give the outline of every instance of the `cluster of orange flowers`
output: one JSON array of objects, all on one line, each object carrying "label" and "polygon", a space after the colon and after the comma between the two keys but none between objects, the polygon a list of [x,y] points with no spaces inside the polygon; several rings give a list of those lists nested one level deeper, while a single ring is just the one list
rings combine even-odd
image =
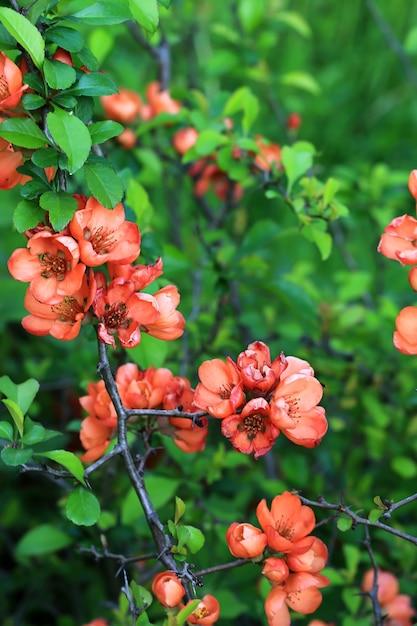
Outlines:
[{"label": "cluster of orange flowers", "polygon": [[[98,324],[98,334],[101,341],[115,347],[115,335],[123,347],[130,348],[139,345],[142,331],[165,340],[175,339],[182,335],[185,323],[182,315],[176,309],[180,299],[176,286],[168,285],[151,295],[141,291],[162,274],[162,263],[160,259],[153,265],[131,265],[140,254],[140,233],[136,224],[125,220],[124,208],[120,202],[113,210],[106,209],[94,197],[76,196],[78,208],[68,226],[60,232],[56,232],[48,225],[41,225],[26,233],[28,238],[27,247],[15,250],[8,261],[8,267],[11,274],[17,280],[30,283],[23,303],[30,314],[21,321],[27,331],[36,335],[50,335],[61,340],[71,340],[79,334],[81,325],[95,319]],[[93,269],[104,264],[107,266],[110,283],[102,271],[94,273]]]},{"label": "cluster of orange flowers", "polygon": [[319,573],[326,565],[328,554],[325,544],[318,538],[310,535],[315,526],[315,515],[311,508],[302,504],[299,497],[289,492],[285,492],[273,498],[270,511],[264,498],[258,505],[256,511],[257,517],[262,530],[248,523],[233,523],[225,534],[230,551],[235,557],[262,560],[266,547],[271,555],[264,559],[262,573],[273,585],[265,601],[265,609],[269,626],[289,626],[291,621],[288,607],[302,614],[314,613],[322,601],[322,596],[318,588],[331,584],[328,578]]},{"label": "cluster of orange flowers", "polygon": [[[399,584],[397,578],[391,573],[387,571],[379,570],[377,580],[378,585],[377,592],[377,598],[384,616],[384,626],[412,626],[415,612],[411,604],[411,599],[409,595],[399,593]],[[368,570],[365,574],[362,583],[362,591],[367,592],[372,590],[374,582],[374,570]]]},{"label": "cluster of orange flowers", "polygon": [[[169,369],[152,367],[141,371],[136,364],[129,363],[118,367],[115,380],[124,407],[129,410],[138,409],[150,409],[173,410],[180,406],[182,411],[193,413],[196,409],[193,402],[194,392],[186,378],[174,376]],[[88,416],[83,420],[80,435],[81,443],[87,451],[80,459],[86,462],[92,462],[101,456],[108,446],[117,426],[117,416],[112,402],[103,382],[88,383],[88,395],[80,397],[80,404],[88,412]],[[193,453],[204,449],[208,431],[208,419],[204,417],[200,418],[200,425],[195,425],[192,420],[184,417],[159,417],[152,426],[167,435],[171,435],[175,444],[186,453]]]},{"label": "cluster of orange flowers", "polygon": [[[388,258],[399,261],[403,265],[417,265],[417,219],[406,214],[392,220],[381,237],[378,247],[378,251]],[[396,330],[393,336],[393,342],[398,351],[404,354],[417,355],[417,306],[408,306],[400,311],[395,322]],[[417,170],[413,170],[409,177],[408,186],[411,194],[417,201]],[[408,279],[413,290],[417,292],[417,267],[413,267],[409,272]]]},{"label": "cluster of orange flowers", "polygon": [[[178,576],[173,571],[166,571],[156,575],[152,584],[152,591],[160,604],[166,608],[181,610],[184,606],[181,601],[186,592]],[[212,595],[206,594],[201,600],[195,609],[187,619],[187,623],[192,624],[197,624],[203,626],[210,626],[217,621],[220,613],[220,606],[218,600]],[[189,601],[186,606],[193,601]]]},{"label": "cluster of orange flowers", "polygon": [[326,432],[328,427],[324,409],[318,405],[323,395],[322,385],[314,376],[314,372],[309,363],[296,357],[285,357],[283,352],[271,363],[270,351],[267,345],[260,341],[254,341],[246,350],[239,354],[236,364],[229,356],[225,362],[219,359],[215,359],[203,362],[198,371],[200,382],[195,389],[194,404],[214,417],[222,420],[221,430],[224,436],[229,438],[234,448],[245,454],[254,454],[255,459],[267,453],[281,432],[295,444],[310,448],[317,446]]}]

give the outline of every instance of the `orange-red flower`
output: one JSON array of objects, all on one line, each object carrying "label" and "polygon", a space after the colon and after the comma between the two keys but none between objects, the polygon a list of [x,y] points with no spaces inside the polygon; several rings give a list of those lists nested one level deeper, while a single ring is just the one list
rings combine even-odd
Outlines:
[{"label": "orange-red flower", "polygon": [[301,115],[295,112],[289,114],[286,121],[286,125],[289,130],[296,131],[301,126],[302,120]]},{"label": "orange-red flower", "polygon": [[185,418],[169,418],[169,422],[171,426],[175,427],[173,438],[175,445],[185,453],[194,453],[204,450],[208,433],[208,419],[205,417],[200,417],[200,426],[193,423],[191,419]]},{"label": "orange-red flower", "polygon": [[[377,580],[378,585],[377,592],[377,597],[386,618],[383,623],[389,626],[411,626],[413,622],[412,618],[415,612],[411,604],[411,597],[405,594],[399,594],[399,586],[398,579],[390,572],[379,569]],[[364,575],[362,582],[362,590],[366,592],[372,590],[374,583],[374,577],[375,573],[373,569],[369,569]]]},{"label": "orange-red flower", "polygon": [[119,263],[107,263],[107,268],[111,279],[118,278],[124,278],[134,282],[136,291],[140,291],[146,287],[163,273],[163,264],[160,256],[154,264],[144,265],[139,264],[135,265],[128,264],[126,265]]},{"label": "orange-red flower", "polygon": [[19,104],[24,91],[27,89],[28,85],[23,85],[22,74],[20,68],[6,56],[4,52],[0,52],[0,110],[10,112],[10,109],[16,108]]},{"label": "orange-red flower", "polygon": [[417,307],[413,306],[408,306],[401,310],[397,317],[395,322],[396,330],[393,335],[393,342],[397,350],[404,354],[412,355],[417,354]]},{"label": "orange-red flower", "polygon": [[238,356],[237,363],[244,386],[254,395],[264,395],[268,393],[277,385],[282,374],[288,364],[282,352],[271,364],[270,352],[269,347],[264,343],[260,341],[256,341],[248,345],[248,348]]},{"label": "orange-red flower", "polygon": [[127,150],[131,150],[136,146],[137,138],[135,132],[130,128],[125,128],[116,138],[118,142],[121,146]]},{"label": "orange-red flower", "polygon": [[413,264],[417,263],[417,220],[407,214],[394,218],[386,228],[384,233],[381,238],[377,248],[379,252],[388,258],[399,261],[402,265]]},{"label": "orange-red flower", "polygon": [[269,142],[263,137],[261,135],[257,135],[255,138],[256,143],[259,149],[260,153],[256,155],[254,162],[259,168],[266,171],[270,171],[272,166],[276,167],[280,165],[281,161],[281,149],[279,145]]},{"label": "orange-red flower", "polygon": [[155,81],[149,83],[146,90],[146,96],[152,111],[152,117],[157,115],[163,112],[171,114],[177,114],[182,107],[180,102],[172,98],[167,90],[161,90],[159,82]]},{"label": "orange-red flower", "polygon": [[238,558],[246,558],[250,559],[258,557],[263,553],[267,543],[267,537],[262,531],[251,524],[247,523],[240,523],[235,522],[230,525],[226,533],[226,538],[231,554]]},{"label": "orange-red flower", "polygon": [[217,622],[220,614],[220,606],[218,600],[213,596],[207,593],[201,600],[197,607],[187,619],[187,622],[191,624],[197,624],[201,626],[209,626]]},{"label": "orange-red flower", "polygon": [[73,339],[79,334],[82,324],[90,321],[90,317],[89,310],[95,295],[96,285],[94,276],[91,272],[88,278],[84,275],[81,287],[79,290],[70,296],[64,296],[61,301],[53,305],[41,303],[37,301],[28,288],[24,301],[24,305],[30,314],[22,319],[22,325],[26,330],[32,334],[40,336],[49,334],[58,339],[67,341]]},{"label": "orange-red flower", "polygon": [[0,190],[7,190],[13,188],[19,184],[23,184],[30,180],[30,177],[17,171],[17,168],[24,164],[24,158],[22,152],[14,149],[12,145],[0,138]]},{"label": "orange-red flower", "polygon": [[411,194],[416,200],[417,198],[417,170],[415,169],[410,172],[408,183],[408,187]]},{"label": "orange-red flower", "polygon": [[145,332],[154,337],[165,340],[172,340],[176,339],[182,335],[184,331],[185,321],[183,315],[175,309],[179,305],[180,298],[177,287],[173,285],[167,285],[152,296],[156,301],[159,311],[158,317],[147,324],[144,320],[141,324]]},{"label": "orange-red flower", "polygon": [[289,568],[286,561],[282,558],[274,557],[270,557],[265,559],[262,574],[272,582],[277,584],[284,582],[288,578],[289,574]]},{"label": "orange-red flower", "polygon": [[34,235],[28,240],[26,249],[16,249],[8,260],[8,267],[11,274],[15,279],[24,282],[30,282],[30,292],[39,302],[50,304],[58,304],[64,296],[70,296],[80,289],[85,271],[85,265],[79,262],[79,248],[77,243],[73,238],[57,234],[51,234],[46,229]]},{"label": "orange-red flower", "polygon": [[323,392],[320,382],[312,375],[313,371],[307,362],[293,357],[287,357],[288,367],[284,370],[271,402],[271,421],[284,435],[294,443],[309,448],[317,446],[326,432],[328,427],[324,409],[316,405],[320,402]]},{"label": "orange-red flower", "polygon": [[[105,387],[105,382],[102,380],[96,383],[89,382],[87,388],[87,395],[79,398],[79,401],[83,409],[91,416],[101,421],[106,426],[111,429],[117,427],[117,415],[109,395]],[[118,371],[122,368],[127,366],[121,366]]]},{"label": "orange-red flower", "polygon": [[255,459],[266,454],[272,447],[279,434],[279,429],[274,426],[269,418],[270,414],[270,408],[268,402],[263,398],[255,398],[246,403],[240,414],[235,414],[223,419],[221,429],[224,436],[229,438],[234,448],[245,454],[249,454],[254,453]]},{"label": "orange-red flower", "polygon": [[257,506],[256,513],[261,527],[267,536],[267,544],[275,551],[284,553],[299,554],[305,552],[311,548],[314,542],[315,538],[309,535],[315,526],[315,516],[313,510],[309,507],[302,504],[299,497],[287,491],[273,498],[271,505],[271,510],[268,509],[265,498]]},{"label": "orange-red flower", "polygon": [[197,140],[198,136],[198,132],[195,128],[191,127],[187,127],[179,130],[175,133],[172,140],[173,146],[177,152],[181,155],[185,154],[190,148],[194,146]]},{"label": "orange-red flower", "polygon": [[124,264],[132,263],[139,256],[140,248],[140,233],[136,224],[125,220],[125,214],[123,206],[120,202],[112,210],[104,208],[93,196],[87,200],[84,208],[77,210],[69,225],[70,234],[77,240],[80,250],[80,257],[82,262],[91,267],[99,266],[109,261]]},{"label": "orange-red flower", "polygon": [[269,626],[290,626],[291,620],[288,607],[302,614],[310,614],[314,612],[322,602],[322,595],[318,588],[327,586],[330,582],[327,577],[317,574],[313,574],[306,572],[300,572],[298,573],[290,574],[286,580],[281,584],[272,587],[265,601],[265,610]]},{"label": "orange-red flower", "polygon": [[228,175],[215,163],[209,163],[206,165],[202,159],[203,167],[197,172],[196,168],[190,168],[189,173],[191,176],[195,171],[198,177],[194,185],[194,194],[199,197],[204,195],[212,188],[217,197],[222,200],[230,199],[237,202],[243,195],[243,190],[240,184],[229,179]]},{"label": "orange-red flower", "polygon": [[201,382],[197,386],[195,391],[194,402],[197,407],[209,413],[213,416],[221,419],[229,416],[235,413],[242,405],[245,401],[245,396],[242,390],[242,383],[239,371],[235,363],[228,356],[226,362],[218,359],[209,360],[202,363],[199,368],[198,373]]},{"label": "orange-red flower", "polygon": [[106,118],[125,124],[136,120],[140,115],[142,111],[143,105],[141,98],[137,93],[131,90],[121,88],[118,93],[101,97],[101,101]]},{"label": "orange-red flower", "polygon": [[167,571],[157,574],[155,577],[152,584],[152,591],[157,599],[164,607],[171,608],[179,605],[182,598],[185,594],[185,590],[181,582],[175,573]]},{"label": "orange-red flower", "polygon": [[121,345],[126,348],[137,346],[140,342],[142,324],[145,328],[150,324],[155,322],[160,314],[158,304],[155,298],[148,294],[136,292],[134,282],[120,278],[113,280],[106,290],[105,283],[105,277],[99,272],[97,278],[97,294],[93,305],[95,313],[99,319],[98,334],[100,341],[115,347],[115,336],[116,334]]},{"label": "orange-red flower", "polygon": [[114,429],[106,426],[104,422],[92,416],[88,416],[83,420],[81,424],[80,439],[83,446],[86,451],[80,458],[82,462],[93,462],[102,456],[106,450],[110,442]]},{"label": "orange-red flower", "polygon": [[326,565],[328,557],[328,551],[326,545],[319,538],[315,537],[313,543],[310,549],[300,554],[298,553],[291,553],[287,555],[286,560],[289,568],[294,572],[298,572],[303,571],[313,573],[319,573]]},{"label": "orange-red flower", "polygon": [[101,618],[97,618],[87,624],[82,625],[85,626],[108,626],[108,622],[104,619]]},{"label": "orange-red flower", "polygon": [[[379,569],[377,579],[378,588],[377,593],[377,597],[380,604],[384,605],[390,602],[398,595],[399,589],[399,582],[395,575],[390,572]],[[363,576],[362,585],[362,589],[364,592],[373,590],[374,580],[375,573],[373,569],[369,569]]]}]

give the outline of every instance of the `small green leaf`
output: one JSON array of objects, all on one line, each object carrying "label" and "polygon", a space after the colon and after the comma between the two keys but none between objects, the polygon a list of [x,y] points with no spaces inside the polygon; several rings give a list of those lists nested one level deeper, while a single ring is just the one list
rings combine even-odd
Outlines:
[{"label": "small green leaf", "polygon": [[2,401],[7,408],[16,426],[21,437],[23,436],[23,432],[24,416],[18,404],[14,401],[10,399],[3,399]]},{"label": "small green leaf", "polygon": [[211,129],[208,129],[203,131],[199,134],[194,148],[196,152],[199,156],[206,156],[212,154],[216,149],[219,146],[229,142],[229,139],[220,133]]},{"label": "small green leaf", "polygon": [[4,421],[0,421],[0,438],[6,439],[7,440],[13,442],[14,438],[13,425],[8,422]]},{"label": "small green leaf", "polygon": [[43,39],[37,28],[26,18],[21,14],[12,9],[4,7],[0,7],[0,20],[13,38],[28,52],[37,68],[41,69],[44,59],[45,44]]},{"label": "small green leaf", "polygon": [[79,118],[57,107],[54,112],[47,113],[47,124],[51,135],[56,144],[65,154],[68,158],[68,167],[70,174],[75,173],[84,163],[88,157],[92,145],[90,135],[86,126]]},{"label": "small green leaf", "polygon": [[80,482],[85,486],[84,473],[84,468],[81,461],[76,455],[71,452],[64,450],[54,450],[49,452],[36,453],[36,456],[44,457],[56,462],[63,466],[66,469]]},{"label": "small green leaf", "polygon": [[145,610],[151,605],[153,601],[153,597],[150,591],[143,587],[139,585],[133,580],[132,580],[129,586],[133,597],[136,602],[137,606]]},{"label": "small green leaf", "polygon": [[39,167],[43,168],[47,168],[52,166],[57,168],[58,162],[58,158],[56,150],[52,148],[42,148],[35,151],[32,155],[31,159],[34,164]]},{"label": "small green leaf", "polygon": [[126,202],[135,214],[137,223],[141,225],[141,229],[150,223],[153,213],[153,208],[150,203],[148,194],[144,187],[132,177],[129,177],[127,185]]},{"label": "small green leaf", "polygon": [[259,113],[259,101],[257,97],[253,93],[249,92],[246,97],[244,105],[244,113],[242,123],[243,129],[245,133],[248,133],[253,124],[257,118]]},{"label": "small green leaf", "polygon": [[348,517],[339,517],[337,521],[337,527],[341,532],[345,532],[349,530],[352,526],[352,518]]},{"label": "small green leaf", "polygon": [[114,94],[118,92],[117,86],[114,82],[108,75],[97,72],[83,73],[75,85],[70,89],[68,89],[67,94],[74,96],[89,96],[93,97]]},{"label": "small green leaf", "polygon": [[178,522],[183,516],[185,512],[186,508],[184,501],[180,498],[176,496],[175,499],[175,516],[174,520],[176,525]]},{"label": "small green leaf", "polygon": [[45,78],[49,86],[53,89],[66,89],[74,83],[76,79],[76,73],[73,67],[58,60],[51,60],[45,59],[43,68]]},{"label": "small green leaf", "polygon": [[46,136],[40,129],[33,120],[29,118],[16,117],[7,119],[0,124],[0,136],[18,146],[31,149],[42,147],[49,143],[49,142]]},{"label": "small green leaf", "polygon": [[283,23],[291,27],[295,31],[302,36],[306,38],[310,37],[311,33],[310,27],[304,19],[301,14],[296,12],[284,11],[277,11],[274,17],[274,21]]},{"label": "small green leaf", "polygon": [[60,192],[48,191],[40,196],[39,201],[42,208],[49,213],[49,218],[53,227],[57,231],[62,230],[69,222],[77,209],[77,201],[71,194],[64,192]]},{"label": "small green leaf", "polygon": [[110,120],[105,121],[97,122],[90,125],[88,127],[93,145],[102,143],[118,135],[123,132],[124,128],[122,125],[117,122]]},{"label": "small green leaf", "polygon": [[187,619],[195,610],[199,604],[201,600],[197,599],[191,601],[182,609],[177,613],[175,617],[177,626],[181,626],[185,623]]},{"label": "small green leaf", "polygon": [[9,466],[16,467],[25,463],[32,458],[33,450],[29,448],[22,449],[10,447],[4,447],[1,451],[1,458],[4,463]]},{"label": "small green leaf", "polygon": [[279,82],[284,85],[289,86],[295,87],[302,90],[306,91],[314,95],[320,94],[321,89],[319,85],[315,79],[309,74],[305,72],[299,71],[293,71],[284,74],[279,77]]},{"label": "small green leaf", "polygon": [[40,208],[38,204],[34,202],[25,199],[19,202],[17,205],[13,215],[13,223],[18,232],[21,233],[36,226],[40,222],[44,219],[45,215],[44,210]]},{"label": "small green leaf", "polygon": [[281,153],[281,160],[288,180],[287,185],[287,193],[290,194],[293,186],[296,181],[309,170],[312,165],[313,159],[312,152],[300,150],[295,146],[292,147],[284,146]]},{"label": "small green leaf", "polygon": [[60,47],[69,52],[79,52],[84,46],[84,40],[80,32],[72,28],[59,25],[55,25],[45,31],[45,40],[55,43]]},{"label": "small green leaf", "polygon": [[24,108],[28,110],[35,110],[45,105],[46,99],[41,96],[37,94],[24,94],[22,98],[22,103]]},{"label": "small green leaf", "polygon": [[68,19],[82,22],[83,24],[92,25],[109,25],[118,24],[130,20],[132,16],[127,3],[126,0],[98,0],[90,6],[84,8],[69,16]]},{"label": "small green leaf", "polygon": [[191,553],[195,554],[202,548],[205,542],[205,537],[201,530],[192,526],[183,526],[187,529],[189,536],[185,543],[188,547]]},{"label": "small green leaf", "polygon": [[98,520],[100,516],[100,504],[94,494],[81,487],[79,487],[71,493],[66,503],[65,509],[67,518],[75,524],[77,525],[90,526],[95,524]]},{"label": "small green leaf", "polygon": [[24,535],[17,545],[16,550],[16,556],[19,558],[31,556],[39,556],[58,551],[70,545],[74,541],[71,537],[54,526],[48,524],[44,524],[32,529]]},{"label": "small green leaf", "polygon": [[405,479],[415,477],[417,473],[417,465],[413,459],[403,456],[397,456],[392,459],[391,463],[391,467],[395,473]]},{"label": "small green leaf", "polygon": [[113,208],[123,198],[123,183],[111,166],[97,163],[86,163],[83,170],[89,190],[94,197],[104,206],[108,208]]},{"label": "small green leaf", "polygon": [[315,228],[311,228],[310,231],[312,239],[316,245],[321,255],[322,260],[326,260],[330,255],[332,247],[332,238],[330,234]]},{"label": "small green leaf", "polygon": [[373,509],[369,512],[368,517],[369,521],[372,523],[376,522],[384,513],[384,511],[380,509]]},{"label": "small green leaf", "polygon": [[336,180],[330,177],[326,182],[324,189],[323,196],[323,201],[325,206],[329,205],[333,200],[336,193],[340,187],[340,183]]},{"label": "small green leaf", "polygon": [[45,434],[45,429],[42,424],[34,422],[28,417],[26,417],[24,423],[24,435],[21,440],[23,444],[28,445],[33,445],[40,442],[44,440]]},{"label": "small green leaf", "polygon": [[146,30],[154,33],[158,26],[159,20],[159,15],[157,1],[155,0],[129,0],[129,7],[133,17],[138,23],[141,26]]}]

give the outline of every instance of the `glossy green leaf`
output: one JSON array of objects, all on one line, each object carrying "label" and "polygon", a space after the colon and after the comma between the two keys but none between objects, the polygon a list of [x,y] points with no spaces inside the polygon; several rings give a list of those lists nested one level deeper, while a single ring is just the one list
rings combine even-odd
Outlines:
[{"label": "glossy green leaf", "polygon": [[46,30],[45,35],[46,40],[55,43],[60,47],[69,52],[79,52],[84,46],[84,39],[80,32],[72,28],[66,27],[68,26],[56,25]]},{"label": "glossy green leaf", "polygon": [[394,472],[398,475],[405,479],[410,478],[414,478],[417,474],[417,466],[416,462],[412,459],[404,456],[395,456],[391,462],[391,466]]},{"label": "glossy green leaf", "polygon": [[79,487],[71,493],[66,503],[65,510],[67,518],[75,524],[81,526],[90,526],[95,524],[98,520],[100,516],[100,505],[95,495],[82,487]]},{"label": "glossy green leaf", "polygon": [[71,452],[64,450],[55,450],[51,451],[43,452],[36,453],[37,456],[44,457],[56,462],[63,466],[69,472],[80,482],[85,486],[84,473],[84,468],[81,461],[76,455]]},{"label": "glossy green leaf", "polygon": [[35,110],[42,107],[46,102],[45,98],[37,94],[24,94],[21,101],[24,108],[28,110]]},{"label": "glossy green leaf", "polygon": [[32,458],[33,450],[30,448],[23,448],[25,449],[10,447],[4,447],[1,451],[1,458],[3,462],[7,465],[12,467],[16,467],[23,464],[27,462]]},{"label": "glossy green leaf", "polygon": [[369,512],[368,517],[369,521],[373,523],[379,520],[379,519],[384,513],[384,511],[380,509],[373,509]]},{"label": "glossy green leaf", "polygon": [[351,529],[352,525],[352,518],[348,517],[339,517],[337,520],[337,527],[341,532],[345,532]]},{"label": "glossy green leaf", "polygon": [[49,218],[52,225],[57,232],[63,229],[69,222],[77,209],[77,201],[70,193],[62,192],[48,191],[40,196],[39,201],[42,208],[49,213]]},{"label": "glossy green leaf", "polygon": [[32,529],[24,535],[17,545],[16,550],[16,554],[17,558],[33,556],[39,556],[51,553],[56,552],[72,544],[73,540],[70,536],[54,526],[49,524],[43,524]]},{"label": "glossy green leaf", "polygon": [[229,142],[229,139],[225,136],[218,132],[210,129],[208,129],[203,131],[199,134],[194,148],[196,152],[199,156],[206,156],[213,153],[216,149],[219,146]]},{"label": "glossy green leaf", "polygon": [[6,439],[7,440],[11,442],[14,440],[14,434],[13,427],[10,423],[5,421],[1,421],[0,424],[0,438]]},{"label": "glossy green leaf", "polygon": [[159,21],[159,14],[157,2],[156,0],[129,0],[129,7],[135,21],[146,30],[153,33],[157,28]]},{"label": "glossy green leaf", "polygon": [[185,512],[186,508],[185,502],[180,498],[177,495],[175,498],[175,516],[174,521],[176,525],[178,522],[183,516]]},{"label": "glossy green leaf", "polygon": [[53,148],[42,148],[37,150],[32,154],[31,161],[37,166],[43,168],[47,168],[52,166],[57,168],[58,160],[58,156],[56,150]]},{"label": "glossy green leaf", "polygon": [[44,210],[40,208],[37,202],[33,202],[25,199],[18,203],[13,214],[13,223],[17,231],[21,233],[27,230],[35,227],[38,223],[42,221],[45,216]]},{"label": "glossy green leaf", "polygon": [[132,17],[127,0],[98,0],[91,5],[86,7],[68,16],[73,20],[82,22],[83,24],[92,25],[111,25],[121,23],[131,19]]},{"label": "glossy green leaf", "polygon": [[284,74],[279,77],[279,82],[283,85],[294,87],[315,95],[319,94],[321,90],[320,86],[314,78],[309,74],[305,72],[299,71],[293,71]]},{"label": "glossy green leaf", "polygon": [[45,434],[45,429],[42,424],[34,422],[27,416],[24,421],[24,435],[22,438],[22,443],[25,445],[33,445],[40,442],[44,440]]},{"label": "glossy green leaf", "polygon": [[2,376],[0,379],[0,392],[4,394],[8,398],[14,401],[20,408],[23,415],[25,415],[32,403],[39,389],[39,383],[36,379],[31,378],[19,384],[15,384],[8,376]]},{"label": "glossy green leaf", "polygon": [[313,156],[311,152],[298,149],[295,145],[294,147],[284,146],[281,153],[281,159],[287,179],[287,191],[290,195],[293,187],[293,186],[297,180],[307,172],[312,165],[313,160]]},{"label": "glossy green leaf", "polygon": [[76,73],[73,67],[58,60],[51,60],[45,59],[43,69],[45,78],[49,86],[53,89],[66,89],[74,83],[76,79]]},{"label": "glossy green leaf", "polygon": [[195,610],[199,604],[201,600],[197,599],[191,601],[183,608],[177,613],[175,617],[177,626],[181,626],[185,623],[187,619]]},{"label": "glossy green leaf", "polygon": [[119,134],[123,132],[124,128],[122,125],[117,122],[110,120],[98,122],[92,124],[88,126],[91,138],[93,144],[99,144],[119,135]]},{"label": "glossy green leaf", "polygon": [[274,21],[282,23],[287,25],[303,37],[307,38],[311,36],[311,29],[309,25],[301,14],[297,12],[289,11],[277,11],[274,16]]},{"label": "glossy green leaf", "polygon": [[0,20],[9,33],[30,55],[36,67],[41,68],[44,60],[45,48],[44,40],[36,27],[25,17],[21,14],[10,8],[4,7],[0,7]]},{"label": "glossy green leaf", "polygon": [[83,170],[89,190],[94,197],[104,206],[108,208],[112,208],[122,199],[124,191],[122,182],[114,170],[110,165],[94,163],[86,163]]},{"label": "glossy green leaf", "polygon": [[88,157],[92,145],[90,135],[86,126],[79,118],[57,107],[54,112],[47,113],[47,123],[49,131],[54,141],[57,145],[66,155],[68,159],[68,167],[70,174],[75,173],[84,163]]},{"label": "glossy green leaf", "polygon": [[93,97],[114,94],[118,92],[117,86],[114,82],[108,75],[97,72],[92,72],[88,74],[86,73],[81,75],[76,84],[67,91],[67,94],[75,96],[91,96]]},{"label": "glossy green leaf", "polygon": [[32,149],[42,147],[49,143],[48,139],[42,131],[33,120],[29,118],[16,117],[14,118],[6,119],[0,126],[0,136],[17,146]]},{"label": "glossy green leaf", "polygon": [[201,530],[192,526],[187,525],[183,527],[188,531],[188,540],[187,538],[186,543],[191,553],[195,554],[202,548],[205,542],[205,537]]}]

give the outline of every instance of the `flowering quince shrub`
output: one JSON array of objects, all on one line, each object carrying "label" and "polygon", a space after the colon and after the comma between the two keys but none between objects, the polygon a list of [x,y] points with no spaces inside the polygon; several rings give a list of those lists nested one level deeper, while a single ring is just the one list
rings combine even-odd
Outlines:
[{"label": "flowering quince shrub", "polygon": [[[223,74],[218,59],[209,63],[207,90],[196,88],[194,76],[182,88],[170,49],[182,28],[190,30],[190,49],[201,50],[206,38],[194,39],[200,7],[171,28],[169,1],[71,2],[57,0],[28,3],[12,0],[0,13],[0,190],[10,192],[13,204],[7,265],[9,286],[26,289],[16,309],[10,344],[17,335],[28,352],[19,367],[28,379],[16,384],[8,374],[0,377],[5,419],[0,419],[1,469],[9,473],[14,505],[8,487],[0,524],[21,534],[6,539],[16,572],[6,573],[5,624],[75,626],[170,626],[219,624],[341,626],[411,626],[415,614],[411,595],[399,593],[400,583],[393,572],[403,542],[415,549],[417,538],[407,522],[388,524],[395,511],[417,499],[402,492],[398,499],[374,496],[375,508],[363,514],[362,499],[374,485],[366,478],[370,459],[365,460],[360,496],[351,495],[349,447],[358,452],[363,432],[352,423],[347,443],[336,442],[338,430],[347,433],[337,394],[354,403],[359,371],[371,390],[367,406],[368,443],[378,439],[368,422],[387,425],[371,392],[384,384],[340,345],[329,343],[339,311],[319,296],[320,342],[307,334],[317,321],[310,301],[317,293],[298,249],[323,261],[330,257],[334,237],[343,255],[338,219],[348,216],[335,179],[319,180],[316,147],[298,137],[303,118],[290,98],[283,110],[266,92],[233,81],[218,90],[212,77]],[[212,30],[234,46],[237,26],[244,46],[259,26],[265,33],[258,50],[268,50],[276,36],[265,19],[306,36],[308,28],[301,15],[249,0],[235,7],[231,30],[220,23]],[[391,222],[379,241],[378,252],[411,267],[408,281],[417,292],[417,220],[405,214]],[[408,305],[397,317],[394,344],[400,352],[417,355],[416,308]],[[42,381],[48,368],[64,374],[77,389],[55,400],[55,386]],[[282,87],[315,89],[314,77],[296,72],[282,77]],[[402,478],[417,476],[416,466],[400,456]],[[282,124],[263,124],[267,103]],[[126,36],[144,55],[124,54]],[[411,172],[408,190],[417,199],[417,172]],[[36,479],[54,487],[27,494]],[[401,435],[393,419],[392,445],[399,448]],[[391,555],[380,535],[398,541]],[[287,317],[296,316],[304,314],[303,331]],[[253,78],[267,66],[250,61]],[[327,490],[346,494],[332,501],[323,495]],[[36,502],[35,522],[26,518],[32,502]],[[251,200],[260,198],[268,207],[264,214]],[[129,76],[122,61],[139,67]],[[151,79],[146,54],[159,77]],[[234,65],[235,51],[221,57]],[[57,553],[65,550],[65,572]],[[121,59],[120,68],[112,68],[112,57]],[[350,543],[342,533],[357,531]],[[330,389],[337,380],[347,389]],[[245,50],[251,60],[257,46]]]}]

